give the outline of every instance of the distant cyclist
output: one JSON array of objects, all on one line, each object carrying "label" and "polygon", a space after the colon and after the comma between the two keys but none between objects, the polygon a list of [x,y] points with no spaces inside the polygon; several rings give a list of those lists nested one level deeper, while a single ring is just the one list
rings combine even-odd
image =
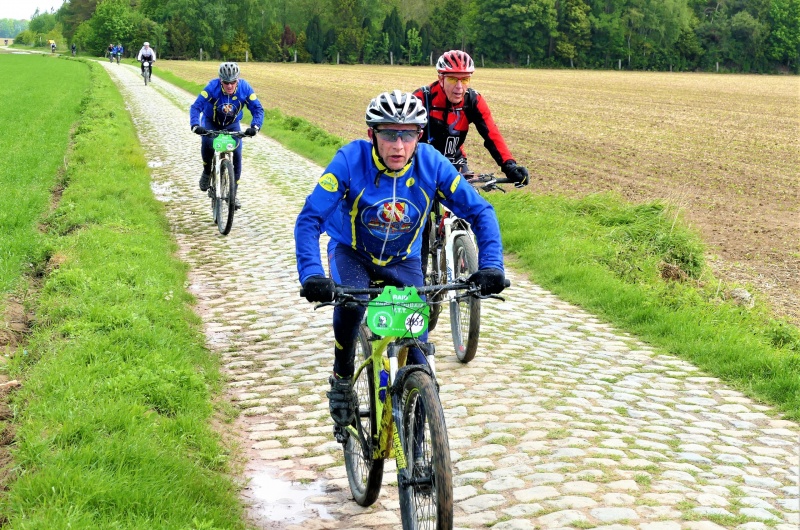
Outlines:
[{"label": "distant cyclist", "polygon": [[72,56],[75,56],[76,54],[77,48],[75,44],[73,43],[71,46],[71,50]]},{"label": "distant cyclist", "polygon": [[141,66],[141,72],[144,76],[144,62],[149,61],[151,65],[151,72],[152,70],[152,65],[156,60],[156,54],[155,50],[151,48],[149,42],[144,42],[143,46],[140,50],[137,55],[137,61],[139,61]]},{"label": "distant cyclist", "polygon": [[[241,131],[240,122],[243,116],[243,108],[247,107],[252,116],[251,124],[245,131],[246,136],[255,136],[263,124],[264,110],[253,89],[245,80],[240,78],[240,68],[236,62],[225,62],[220,65],[217,78],[211,80],[198,96],[190,109],[190,129],[197,134],[204,135],[210,130]],[[203,170],[199,183],[200,191],[207,191],[210,185],[210,173],[213,154],[213,138],[203,135],[201,145],[201,155],[203,163]],[[235,178],[237,185],[241,175],[242,146],[240,141],[234,153],[233,161]],[[241,207],[237,193],[235,204],[236,209]]]},{"label": "distant cyclist", "polygon": [[56,44],[57,43],[53,42],[51,44],[51,53],[54,53],[56,49]]},{"label": "distant cyclist", "polygon": [[466,139],[470,124],[474,124],[478,132],[484,140],[484,145],[503,172],[517,187],[526,186],[529,182],[529,176],[526,168],[517,164],[498,129],[493,119],[489,108],[481,94],[469,87],[475,68],[472,58],[465,52],[458,50],[451,50],[444,53],[437,61],[438,80],[431,84],[417,89],[413,94],[423,101],[429,116],[429,123],[424,129],[421,141],[432,145],[453,163],[461,173],[468,173],[467,160],[463,145]]}]

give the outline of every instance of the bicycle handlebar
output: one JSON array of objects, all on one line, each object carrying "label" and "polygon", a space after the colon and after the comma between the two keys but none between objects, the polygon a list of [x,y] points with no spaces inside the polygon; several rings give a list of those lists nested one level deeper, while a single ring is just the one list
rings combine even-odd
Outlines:
[{"label": "bicycle handlebar", "polygon": [[[336,285],[334,292],[334,300],[330,302],[324,302],[316,307],[331,305],[341,305],[349,302],[353,302],[365,304],[369,303],[369,300],[356,298],[357,295],[365,295],[376,296],[382,293],[385,287],[354,288],[340,285]],[[482,299],[493,298],[504,300],[501,296],[495,294],[485,295],[480,294],[480,287],[472,283],[468,283],[463,280],[457,280],[456,282],[447,284],[423,286],[416,287],[418,294],[428,294],[426,293],[460,290],[466,291],[463,296],[470,296]],[[504,288],[508,288],[511,284],[510,280],[504,279]],[[305,297],[304,289],[300,288],[300,297]]]},{"label": "bicycle handlebar", "polygon": [[208,130],[199,136],[206,136],[214,138],[222,134],[227,134],[234,138],[248,138],[248,136],[242,131],[217,130]]},{"label": "bicycle handlebar", "polygon": [[473,174],[465,174],[464,176],[469,184],[475,188],[487,192],[495,190],[498,190],[504,193],[507,191],[497,185],[502,184],[516,184],[517,181],[506,178],[495,178],[493,173],[488,174],[481,174],[477,175]]}]

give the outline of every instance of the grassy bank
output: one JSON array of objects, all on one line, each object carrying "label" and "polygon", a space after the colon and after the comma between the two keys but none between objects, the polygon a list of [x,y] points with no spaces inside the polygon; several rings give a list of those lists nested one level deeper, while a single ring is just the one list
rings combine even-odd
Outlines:
[{"label": "grassy bank", "polygon": [[[11,155],[0,157],[0,187],[4,191],[0,196],[0,299],[5,294],[20,287],[19,282],[23,274],[31,272],[34,264],[42,264],[50,251],[47,238],[36,227],[47,210],[59,175],[63,170],[65,153],[68,146],[71,126],[77,120],[82,94],[87,89],[89,81],[83,70],[68,62],[47,57],[0,54],[0,70],[14,73],[15,80],[23,87],[37,87],[26,92],[25,123],[19,123],[21,107],[14,105],[0,107],[0,123],[18,125],[0,135],[0,151]],[[41,83],[41,71],[44,66],[59,83]]]},{"label": "grassy bank", "polygon": [[[519,256],[519,265],[534,281],[659,348],[690,361],[708,373],[717,376],[751,396],[777,406],[786,416],[800,421],[800,332],[796,327],[772,317],[760,302],[753,309],[732,302],[730,294],[734,286],[721,284],[706,267],[702,240],[688,229],[675,208],[666,203],[630,204],[612,194],[594,195],[580,201],[552,195],[520,193],[496,194],[489,195],[500,217],[505,249]],[[344,141],[303,119],[287,116],[278,108],[269,109],[263,132],[295,151],[325,166]],[[192,92],[198,86],[164,70],[158,74]]]},{"label": "grassy bank", "polygon": [[[181,529],[244,528],[238,490],[228,477],[229,455],[211,425],[213,396],[220,388],[218,361],[208,355],[185,289],[187,266],[177,261],[161,204],[154,199],[144,157],[121,96],[102,68],[93,62],[24,57],[39,79],[54,78],[53,67],[86,80],[71,86],[58,82],[68,101],[80,102],[80,117],[65,115],[54,119],[65,129],[75,126],[62,180],[65,188],[57,208],[42,222],[49,242],[49,263],[38,258],[38,266],[48,270],[36,306],[36,321],[26,348],[16,351],[7,370],[24,384],[12,399],[16,417],[15,479],[3,496],[0,512],[8,519],[4,528],[96,528]],[[36,145],[39,130],[26,127],[26,145]],[[59,173],[51,168],[51,181]],[[52,115],[52,104],[44,107]]]}]

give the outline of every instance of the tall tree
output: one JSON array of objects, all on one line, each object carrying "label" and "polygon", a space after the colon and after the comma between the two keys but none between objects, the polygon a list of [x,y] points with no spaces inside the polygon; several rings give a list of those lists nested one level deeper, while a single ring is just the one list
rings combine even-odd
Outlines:
[{"label": "tall tree", "polygon": [[591,25],[589,17],[590,7],[582,0],[561,0],[559,3],[562,9],[559,15],[558,35],[555,39],[555,51],[558,56],[569,61],[571,67],[575,66],[573,62],[580,57],[582,58],[591,45]]},{"label": "tall tree", "polygon": [[402,47],[405,41],[404,28],[399,16],[396,6],[383,21],[382,30],[388,37],[389,41],[389,52],[391,52],[396,62],[402,55]]},{"label": "tall tree", "polygon": [[769,13],[769,18],[771,29],[767,44],[767,53],[770,58],[798,71],[800,67],[800,0],[772,0]]},{"label": "tall tree", "polygon": [[531,55],[536,59],[546,56],[548,43],[557,26],[556,12],[554,0],[475,0],[473,5],[475,9],[472,14],[472,24],[475,29],[475,53],[494,61],[515,63],[523,56]]},{"label": "tall tree", "polygon": [[430,41],[435,56],[451,49],[458,49],[466,47],[467,34],[465,17],[466,13],[462,0],[445,0],[432,9],[430,20]]},{"label": "tall tree", "polygon": [[309,53],[313,62],[320,63],[324,61],[324,36],[319,15],[314,15],[308,23],[306,30],[306,49]]}]

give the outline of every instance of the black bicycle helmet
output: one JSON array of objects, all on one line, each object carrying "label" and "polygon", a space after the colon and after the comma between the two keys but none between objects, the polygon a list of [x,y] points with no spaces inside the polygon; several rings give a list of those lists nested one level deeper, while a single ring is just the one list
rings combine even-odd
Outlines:
[{"label": "black bicycle helmet", "polygon": [[370,127],[374,127],[380,124],[414,124],[422,128],[427,124],[427,112],[421,100],[410,93],[394,90],[390,92],[385,92],[372,99],[366,110],[365,123]]},{"label": "black bicycle helmet", "polygon": [[230,83],[239,79],[240,70],[238,66],[235,62],[225,62],[220,65],[219,70],[219,77],[222,81]]}]

